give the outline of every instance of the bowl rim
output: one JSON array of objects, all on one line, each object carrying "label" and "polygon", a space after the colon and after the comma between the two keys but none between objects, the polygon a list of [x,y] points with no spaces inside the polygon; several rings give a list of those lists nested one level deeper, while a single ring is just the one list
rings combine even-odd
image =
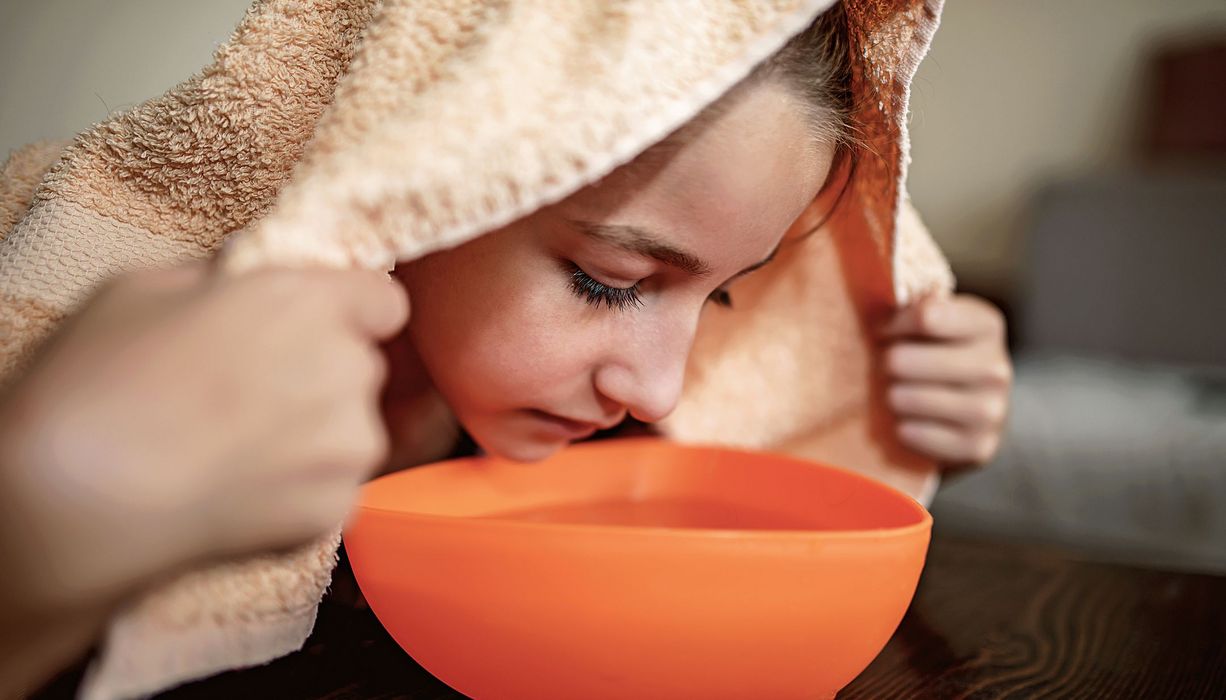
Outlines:
[{"label": "bowl rim", "polygon": [[[385,517],[415,521],[423,524],[499,530],[577,534],[588,536],[647,536],[683,539],[755,541],[760,540],[781,541],[821,541],[896,538],[900,539],[931,530],[933,522],[932,514],[914,498],[897,488],[852,469],[778,452],[706,443],[678,443],[654,437],[629,437],[573,444],[567,450],[600,449],[601,444],[614,443],[652,442],[683,450],[713,450],[783,459],[837,472],[887,492],[918,513],[919,521],[910,524],[893,527],[848,529],[844,530],[703,528],[642,525],[617,525],[589,523],[538,522],[500,518],[496,516],[445,515],[370,506],[364,504],[361,495],[344,530],[349,529],[359,512]],[[362,485],[362,492],[378,481],[405,476],[420,469],[439,468],[491,458],[483,455],[448,459],[425,464],[378,477]]]}]

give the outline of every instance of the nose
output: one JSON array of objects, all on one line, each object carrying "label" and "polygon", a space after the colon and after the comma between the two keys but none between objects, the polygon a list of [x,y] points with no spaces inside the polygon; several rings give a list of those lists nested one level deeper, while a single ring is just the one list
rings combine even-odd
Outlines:
[{"label": "nose", "polygon": [[648,327],[636,326],[628,330],[628,336],[620,349],[598,366],[594,375],[595,389],[602,397],[623,407],[637,420],[648,423],[660,421],[671,413],[678,403],[684,382],[685,369],[696,331],[697,317],[691,320],[663,319]]}]

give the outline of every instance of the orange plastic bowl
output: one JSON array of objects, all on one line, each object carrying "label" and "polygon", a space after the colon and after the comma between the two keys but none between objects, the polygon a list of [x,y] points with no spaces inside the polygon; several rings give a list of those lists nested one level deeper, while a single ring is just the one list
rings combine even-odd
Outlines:
[{"label": "orange plastic bowl", "polygon": [[367,484],[345,538],[354,573],[371,608],[396,641],[429,672],[469,697],[582,700],[602,698],[830,698],[868,665],[896,629],[914,593],[926,553],[932,518],[915,500],[857,474],[782,456],[709,448],[685,447],[648,439],[583,443],[535,465],[488,458],[454,460],[390,475]]}]

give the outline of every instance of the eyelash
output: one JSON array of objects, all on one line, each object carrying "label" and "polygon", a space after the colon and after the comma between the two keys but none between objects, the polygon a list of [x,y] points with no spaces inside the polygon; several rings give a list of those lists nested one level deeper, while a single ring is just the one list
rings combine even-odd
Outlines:
[{"label": "eyelash", "polygon": [[573,292],[580,298],[590,305],[597,307],[603,305],[607,308],[614,308],[621,310],[633,307],[638,309],[642,304],[637,284],[626,288],[611,287],[598,282],[576,265],[571,262],[570,285]]},{"label": "eyelash", "polygon": [[[597,307],[603,305],[607,308],[622,310],[642,307],[642,301],[637,284],[626,288],[613,287],[600,283],[573,263],[569,263],[570,271],[570,287],[576,295],[590,305]],[[708,300],[724,307],[732,308],[732,300],[728,291],[720,287],[711,294]]]}]

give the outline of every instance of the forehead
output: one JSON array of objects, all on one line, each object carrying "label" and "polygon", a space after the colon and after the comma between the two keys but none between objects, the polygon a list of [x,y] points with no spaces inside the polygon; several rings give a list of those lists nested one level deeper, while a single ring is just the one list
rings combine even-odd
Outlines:
[{"label": "forehead", "polygon": [[739,89],[723,99],[715,112],[686,127],[627,166],[623,166],[597,184],[582,191],[559,205],[567,216],[635,225],[650,229],[677,246],[696,251],[717,266],[742,264],[746,259],[759,260],[772,250],[780,237],[814,197],[825,178],[833,155],[833,146],[816,141],[806,115],[787,90],[770,81]]}]

